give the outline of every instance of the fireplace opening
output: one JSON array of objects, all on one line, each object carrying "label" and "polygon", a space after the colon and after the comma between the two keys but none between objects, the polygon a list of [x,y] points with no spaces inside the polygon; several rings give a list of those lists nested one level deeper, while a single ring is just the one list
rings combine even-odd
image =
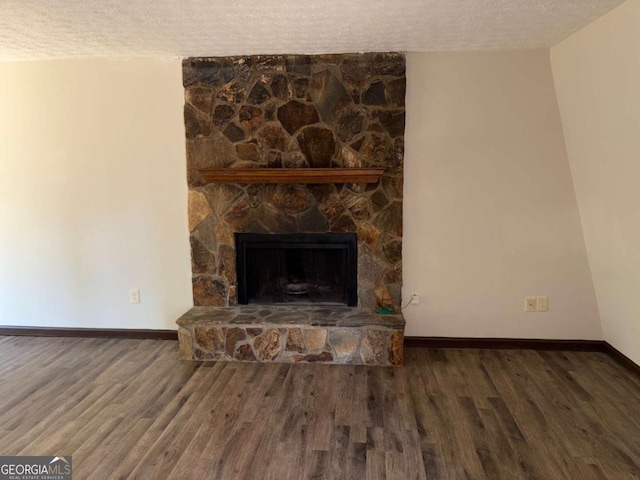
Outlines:
[{"label": "fireplace opening", "polygon": [[234,235],[236,241],[238,284],[238,303],[243,304],[261,304],[314,303],[357,305],[357,242],[355,233],[333,234],[264,234],[238,233]]}]

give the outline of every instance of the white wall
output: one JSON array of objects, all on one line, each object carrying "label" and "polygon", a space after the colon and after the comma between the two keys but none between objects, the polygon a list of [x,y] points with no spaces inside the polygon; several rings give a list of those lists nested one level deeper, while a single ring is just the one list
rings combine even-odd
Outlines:
[{"label": "white wall", "polygon": [[584,233],[605,339],[640,365],[640,0],[630,0],[553,48],[551,58],[570,164],[574,180]]},{"label": "white wall", "polygon": [[[187,194],[182,113],[183,95],[180,60],[94,60],[0,63],[0,325],[175,329],[175,319],[192,305],[187,218]],[[127,298],[130,286],[141,290],[141,304],[132,306]]]},{"label": "white wall", "polygon": [[[405,175],[404,299],[414,293],[421,294],[421,305],[406,307],[407,335],[436,336],[602,339],[596,305],[564,143],[547,49],[530,51],[485,53],[408,54],[408,77]],[[549,311],[545,313],[524,313],[524,297],[528,295],[549,295]]]}]

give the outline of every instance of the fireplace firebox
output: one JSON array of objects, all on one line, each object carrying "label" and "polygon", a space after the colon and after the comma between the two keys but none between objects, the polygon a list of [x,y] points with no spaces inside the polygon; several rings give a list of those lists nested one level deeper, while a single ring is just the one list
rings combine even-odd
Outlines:
[{"label": "fireplace firebox", "polygon": [[238,281],[238,304],[268,304],[313,303],[357,305],[357,242],[355,233],[295,234],[269,234],[235,233]]}]

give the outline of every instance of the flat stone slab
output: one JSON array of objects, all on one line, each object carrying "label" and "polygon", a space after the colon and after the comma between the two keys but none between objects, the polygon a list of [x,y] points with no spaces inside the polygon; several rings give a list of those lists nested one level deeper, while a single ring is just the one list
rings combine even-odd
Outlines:
[{"label": "flat stone slab", "polygon": [[386,327],[394,329],[404,328],[405,322],[403,314],[391,314],[385,315],[358,308],[338,306],[307,306],[293,305],[255,306],[250,305],[234,307],[193,307],[175,322],[180,326],[209,324],[211,325],[236,324],[244,326],[249,325],[268,325],[307,326],[337,326],[347,328],[352,327],[373,326]]},{"label": "flat stone slab", "polygon": [[177,320],[181,358],[192,360],[298,363],[303,362],[338,364],[354,364],[384,366],[397,366],[403,364],[404,317],[400,314],[382,315],[362,309],[339,306],[287,306],[194,307]]}]

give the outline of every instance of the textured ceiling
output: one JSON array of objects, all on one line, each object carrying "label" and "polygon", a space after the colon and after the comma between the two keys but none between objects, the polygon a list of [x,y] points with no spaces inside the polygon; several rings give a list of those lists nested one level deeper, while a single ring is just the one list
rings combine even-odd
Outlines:
[{"label": "textured ceiling", "polygon": [[622,0],[263,0],[190,0],[0,0],[0,60],[63,57],[108,56],[201,56],[273,53],[332,53],[367,51],[429,51],[530,48],[551,46],[620,4]]}]

